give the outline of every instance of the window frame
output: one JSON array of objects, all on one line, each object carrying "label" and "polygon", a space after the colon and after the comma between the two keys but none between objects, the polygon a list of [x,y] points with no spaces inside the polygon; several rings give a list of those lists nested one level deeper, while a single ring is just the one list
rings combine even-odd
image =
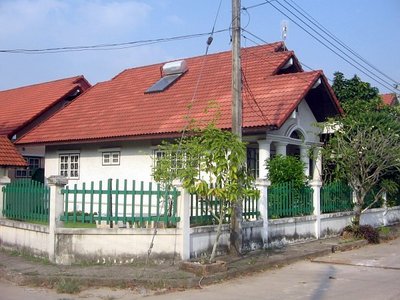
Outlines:
[{"label": "window frame", "polygon": [[[24,156],[24,158],[26,161],[28,165],[28,167],[24,168],[17,168],[15,171],[15,177],[18,178],[31,178],[35,170],[41,168],[41,164],[42,158],[37,156]],[[33,160],[37,161],[37,165],[36,162],[34,165],[32,162]],[[26,173],[23,175],[19,175],[19,173]]]},{"label": "window frame", "polygon": [[[58,165],[59,169],[59,173],[60,175],[65,177],[68,179],[79,179],[80,175],[80,154],[81,153],[72,151],[70,152],[65,152],[59,153],[59,161]],[[76,172],[77,176],[71,176],[71,175],[74,170]],[[77,159],[76,161],[72,161],[71,157],[73,157]],[[75,164],[73,168],[71,168],[71,164]],[[65,157],[69,158],[65,162]],[[62,158],[62,157],[64,157],[64,162]],[[65,168],[65,165],[67,165],[67,168]]]},{"label": "window frame", "polygon": [[[113,166],[120,165],[121,157],[121,152],[119,151],[103,151],[102,154],[102,166]],[[109,155],[109,162],[105,162],[105,156],[108,155]],[[114,155],[116,155],[117,161],[114,161]]]},{"label": "window frame", "polygon": [[248,146],[246,149],[246,168],[247,172],[256,178],[258,178],[260,173],[259,166],[259,149],[258,147],[254,145],[255,146]]}]

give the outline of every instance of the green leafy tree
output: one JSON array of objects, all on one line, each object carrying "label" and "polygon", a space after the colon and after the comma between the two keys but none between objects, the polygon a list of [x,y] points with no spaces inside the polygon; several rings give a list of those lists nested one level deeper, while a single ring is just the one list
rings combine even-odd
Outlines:
[{"label": "green leafy tree", "polygon": [[268,178],[272,184],[270,185],[275,185],[288,182],[293,182],[294,186],[298,188],[303,187],[307,179],[304,173],[304,163],[294,156],[286,156],[278,155],[273,158],[266,161],[266,165],[268,170]]},{"label": "green leafy tree", "polygon": [[368,101],[379,98],[379,90],[376,88],[371,86],[369,83],[361,81],[361,79],[356,75],[350,79],[346,79],[343,73],[339,72],[334,72],[334,79],[332,87],[337,97],[341,104],[349,102],[358,101]]},{"label": "green leafy tree", "polygon": [[234,207],[245,197],[258,198],[259,193],[254,184],[254,179],[245,172],[244,166],[246,159],[246,145],[230,132],[223,131],[210,125],[205,129],[173,143],[163,143],[159,149],[165,154],[155,162],[155,166],[153,173],[155,180],[164,184],[170,187],[174,179],[180,179],[184,187],[191,193],[196,194],[200,197],[202,201],[210,201],[210,199],[218,199],[220,202],[220,207],[217,212],[214,205],[208,205],[210,212],[218,224],[216,237],[210,258],[210,262],[215,260],[216,252],[220,237],[222,233],[222,225],[227,216],[231,215]]},{"label": "green leafy tree", "polygon": [[325,125],[335,132],[324,147],[324,159],[327,165],[335,166],[332,171],[336,179],[345,180],[353,189],[356,197],[354,225],[358,226],[365,201],[366,195],[374,189],[376,190],[374,200],[364,211],[376,203],[384,192],[394,192],[397,188],[397,183],[384,177],[392,172],[400,170],[400,116],[396,110],[388,106],[384,106],[378,98],[364,100],[360,97],[356,97],[352,98],[342,104],[345,114],[341,117],[329,120]]}]

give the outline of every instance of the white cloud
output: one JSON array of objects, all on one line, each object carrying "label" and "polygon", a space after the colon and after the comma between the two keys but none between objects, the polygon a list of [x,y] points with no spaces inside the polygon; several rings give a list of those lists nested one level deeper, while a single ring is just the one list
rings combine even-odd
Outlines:
[{"label": "white cloud", "polygon": [[185,23],[183,19],[180,17],[176,15],[168,15],[170,16],[166,16],[168,17],[166,18],[169,23],[176,25],[183,25]]},{"label": "white cloud", "polygon": [[9,1],[0,1],[0,41],[3,48],[23,47],[28,48],[44,46],[54,46],[73,45],[84,42],[88,43],[110,41],[116,40],[123,35],[134,31],[143,26],[151,10],[149,5],[140,1],[130,1],[116,0],[112,1],[98,0],[75,1],[59,0],[21,0]]}]

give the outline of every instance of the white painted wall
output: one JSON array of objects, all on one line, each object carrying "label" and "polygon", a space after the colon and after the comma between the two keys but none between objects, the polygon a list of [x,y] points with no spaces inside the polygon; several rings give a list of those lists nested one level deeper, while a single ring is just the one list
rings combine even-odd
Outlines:
[{"label": "white painted wall", "polygon": [[31,252],[35,255],[44,256],[48,251],[48,227],[40,225],[32,224],[21,222],[8,220],[4,219],[0,219],[0,246],[4,248],[23,250],[27,250]]},{"label": "white painted wall", "polygon": [[[57,228],[56,233],[56,241],[55,246],[56,262],[66,264],[82,260],[89,260],[101,263],[129,263],[146,255],[150,245],[153,229],[139,229],[135,228],[113,229],[77,229]],[[48,251],[48,227],[7,220],[0,218],[0,246],[6,248],[27,249],[38,255],[45,255]],[[315,228],[316,216],[301,217],[269,220],[269,246],[275,246],[304,241],[310,239],[315,239]],[[162,257],[175,255],[180,258],[183,247],[182,229],[160,228],[155,239],[153,254]],[[215,239],[216,229],[215,225],[190,228],[190,257],[197,257],[210,251]],[[373,209],[362,215],[362,224],[369,224],[375,226],[388,225],[400,222],[400,206],[387,209]],[[342,228],[350,223],[353,212],[326,214],[321,216],[321,224],[322,238],[337,234]],[[255,249],[262,247],[262,221],[243,222],[244,241],[247,246],[246,250]],[[221,247],[226,249],[229,239],[229,233],[228,226],[225,226],[221,238]]]},{"label": "white painted wall", "polygon": [[[109,145],[97,143],[93,144],[80,145],[75,147],[71,146],[46,147],[45,170],[45,176],[58,175],[60,171],[59,168],[59,155],[63,152],[80,153],[80,175],[79,179],[69,179],[69,185],[80,184],[84,182],[88,183],[92,181],[96,183],[101,180],[105,181],[110,178],[124,180],[124,179],[149,182],[153,180],[151,175],[153,162],[152,160],[153,148],[149,142],[125,142],[117,145]],[[102,150],[116,148],[120,151],[120,164],[103,166],[102,163]]]},{"label": "white painted wall", "polygon": [[[57,263],[68,264],[73,262],[84,261],[120,263],[130,263],[139,258],[142,259],[146,256],[154,233],[154,229],[73,229],[59,228],[57,231],[57,240],[58,250],[56,255],[57,259]],[[179,249],[182,249],[181,244],[181,229],[166,229],[158,228],[157,233],[152,250],[152,256],[160,257],[171,256],[175,253],[177,258],[181,256]]]},{"label": "white painted wall", "polygon": [[299,105],[297,114],[296,118],[290,118],[282,125],[280,129],[270,132],[274,135],[289,136],[292,130],[292,128],[296,127],[301,128],[303,132],[304,130],[306,142],[319,142],[319,137],[320,129],[313,125],[317,123],[317,122],[310,108],[305,100],[302,100]]}]

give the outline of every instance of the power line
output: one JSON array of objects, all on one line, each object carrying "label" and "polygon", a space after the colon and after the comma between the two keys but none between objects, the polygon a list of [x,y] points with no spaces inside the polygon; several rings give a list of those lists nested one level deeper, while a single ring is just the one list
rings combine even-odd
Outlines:
[{"label": "power line", "polygon": [[[388,85],[392,86],[392,84],[383,79],[375,73],[373,72],[350,56],[335,44],[323,36],[313,27],[307,23],[301,18],[288,8],[278,1],[277,2],[278,4],[288,11],[299,20],[328,43],[353,62],[355,63],[362,68],[367,72],[376,78],[380,80],[380,82],[375,79],[375,81],[383,85],[387,84]],[[316,28],[320,30],[326,34],[343,47],[342,43],[338,42],[336,39],[331,37],[331,35],[327,34],[326,31],[321,28],[316,23],[311,20],[306,16],[300,12],[301,15],[307,19],[309,21],[316,26]],[[297,11],[299,12],[298,10],[285,0],[282,1],[284,1],[293,8]],[[366,75],[368,74],[363,73]],[[345,48],[348,51],[347,49]]]},{"label": "power line", "polygon": [[[242,31],[243,31],[262,42],[264,44],[270,44],[270,43],[256,35],[245,29],[242,29]],[[311,71],[315,71],[315,68],[313,68],[309,66],[303,62],[299,60],[299,63],[304,67]],[[250,41],[256,45],[261,45],[261,44],[248,37],[244,35],[242,35],[243,37],[244,38]],[[329,81],[333,83],[333,80],[325,75],[325,76],[328,80]]]},{"label": "power line", "polygon": [[[290,0],[295,6],[301,10],[304,14],[303,14],[289,3],[285,0],[283,0],[287,3],[311,22],[315,25],[326,34],[338,43],[355,56],[362,61],[388,79],[392,81],[397,84],[398,83],[396,80],[384,73],[365,59],[351,48],[347,45],[335,35],[325,27],[308,13],[292,0]],[[308,16],[309,18],[305,17]],[[306,16],[303,15],[305,14]]]},{"label": "power line", "polygon": [[[295,20],[287,14],[270,2],[269,4],[282,14],[285,16],[298,26],[304,31],[323,45],[335,54],[351,65],[355,68],[374,81],[390,90],[394,91],[394,88],[388,83],[375,74],[370,71],[376,78],[375,78],[368,74],[353,63],[354,62],[360,64],[351,58],[350,58],[353,62],[346,58],[324,42],[322,39],[331,44],[342,53],[347,56],[349,56],[341,50],[323,37],[322,36],[318,37],[313,34],[308,30],[301,25]],[[302,20],[294,13],[289,9],[283,5],[277,0],[276,2],[280,5],[287,10],[298,19],[305,24],[315,32],[319,35],[316,31]],[[382,82],[378,81],[381,80]]]},{"label": "power line", "polygon": [[214,30],[214,26],[212,32],[200,33],[162,38],[153,39],[145,40],[133,41],[121,43],[115,43],[103,44],[80,46],[75,46],[57,47],[37,49],[0,49],[0,53],[19,54],[38,54],[61,53],[65,52],[88,51],[104,51],[115,50],[138,47],[154,44],[188,39],[197,38],[213,34],[229,31],[229,29]]},{"label": "power line", "polygon": [[[393,87],[398,82],[386,74],[381,71],[366,60],[353,50],[322,25],[314,18],[292,0],[289,0],[298,7],[298,9],[285,0],[285,2],[303,17],[300,17],[288,7],[279,2],[279,0],[273,1],[265,1],[259,4],[244,8],[246,11],[251,8],[258,7],[265,4],[270,4],[270,5],[297,25],[304,31],[335,54],[371,79],[389,90],[395,91]],[[276,2],[298,20],[300,21],[318,35],[316,36],[312,33],[272,3],[272,2]],[[343,51],[342,47],[360,61],[357,61],[352,57]],[[380,76],[376,72],[380,74],[394,83],[393,84],[384,79]],[[335,42],[336,44],[326,38],[324,34]],[[376,71],[375,73],[364,65],[364,64]],[[306,23],[303,18],[309,21],[312,25]],[[318,32],[315,27],[323,33]],[[307,65],[301,64],[303,65],[309,68]],[[326,44],[329,43],[332,47]],[[333,46],[336,49],[332,49]]]}]

